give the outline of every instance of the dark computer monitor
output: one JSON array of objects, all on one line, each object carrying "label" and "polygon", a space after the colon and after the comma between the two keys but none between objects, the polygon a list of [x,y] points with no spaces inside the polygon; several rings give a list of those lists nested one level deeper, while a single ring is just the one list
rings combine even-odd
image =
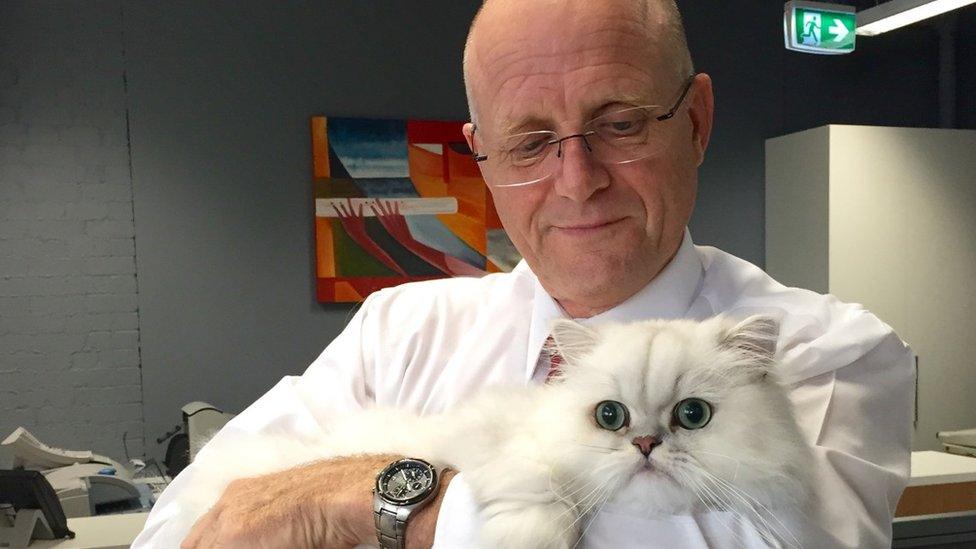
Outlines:
[{"label": "dark computer monitor", "polygon": [[0,470],[0,506],[11,506],[15,512],[24,509],[36,509],[41,511],[56,538],[73,538],[75,534],[68,529],[63,509],[52,487],[42,473],[32,470]]}]

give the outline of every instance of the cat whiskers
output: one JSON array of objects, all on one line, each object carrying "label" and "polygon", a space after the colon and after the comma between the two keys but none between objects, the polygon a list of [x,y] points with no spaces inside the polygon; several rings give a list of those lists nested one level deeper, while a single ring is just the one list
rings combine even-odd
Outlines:
[{"label": "cat whiskers", "polygon": [[[712,490],[690,475],[676,468],[676,473],[682,478],[682,482],[691,489],[706,510],[717,512],[725,511],[715,504],[721,500]],[[719,520],[720,524],[728,530],[738,546],[746,546],[745,541],[738,532],[733,529],[724,521]],[[728,510],[733,513],[737,518],[741,520],[741,515],[733,509]]]},{"label": "cat whiskers", "polygon": [[[570,492],[565,493],[565,489],[573,487],[571,485],[576,482],[584,474],[582,473],[565,481],[557,487],[553,485],[553,476],[554,470],[550,466],[547,481],[549,490],[559,500],[568,505],[572,505],[570,497],[592,485],[597,480],[591,480],[583,484]],[[570,441],[565,441],[564,444],[570,444],[597,449],[609,453],[616,451],[613,448],[605,447]]]},{"label": "cat whiskers", "polygon": [[587,532],[594,522],[596,518],[603,509],[603,508],[609,500],[614,490],[609,486],[605,489],[603,498],[596,511],[592,513],[586,525],[574,544],[572,549],[576,548],[585,536]]},{"label": "cat whiskers", "polygon": [[[730,512],[740,523],[750,523],[756,526],[757,532],[767,544],[778,545],[777,541],[770,531],[771,529],[768,523],[751,504],[739,495],[735,494],[740,502],[739,506],[734,504],[727,489],[716,483],[719,479],[700,466],[688,459],[681,459],[681,463],[696,474],[698,478],[682,472],[686,483],[693,489],[698,498],[706,508],[715,511]],[[739,508],[745,508],[757,517],[762,524],[757,524],[750,522]],[[736,539],[742,545],[746,545],[740,535],[724,522],[720,521],[723,525]],[[703,495],[713,502],[710,505]],[[709,481],[708,485],[703,481]]]},{"label": "cat whiskers", "polygon": [[[802,547],[801,543],[787,526],[767,507],[761,502],[743,490],[729,483],[723,479],[712,476],[715,483],[725,488],[729,494],[741,498],[746,498],[749,500],[744,502],[766,526],[771,533],[784,533],[789,536],[790,540],[785,541],[792,547]],[[769,524],[764,518],[764,514],[776,522],[776,525]],[[764,513],[760,513],[754,506],[760,507]]]},{"label": "cat whiskers", "polygon": [[584,443],[573,441],[562,441],[563,444],[571,444],[577,446],[600,450],[606,453],[611,453],[619,450],[616,448],[603,446]]},{"label": "cat whiskers", "polygon": [[[560,533],[565,533],[572,528],[581,520],[590,515],[590,517],[574,545],[575,548],[598,514],[614,492],[615,478],[611,475],[603,475],[591,471],[593,478],[563,497],[557,494],[568,507],[552,519],[558,521],[568,514],[575,514],[574,519]],[[572,503],[571,496],[595,485],[585,496],[578,498],[576,502]],[[560,485],[564,487],[570,485],[582,476],[582,474]],[[550,469],[550,486],[552,478]],[[593,512],[594,507],[597,511]]]},{"label": "cat whiskers", "polygon": [[[767,543],[778,544],[780,538],[791,547],[803,547],[800,542],[789,528],[767,507],[755,498],[743,490],[718,477],[696,464],[686,460],[686,465],[700,475],[702,481],[709,481],[710,486],[706,486],[704,482],[696,483],[700,487],[706,490],[709,495],[742,520],[748,520],[739,510],[740,508],[750,512],[760,523],[755,525],[759,534]],[[777,524],[772,524],[767,517]]]},{"label": "cat whiskers", "polygon": [[582,475],[582,473],[562,483],[558,488],[553,486],[552,480],[552,468],[550,468],[549,476],[548,478],[549,490],[559,499],[565,503],[570,504],[570,497],[592,485],[598,480],[592,479],[586,482],[582,485],[571,492],[565,494],[561,493],[563,489],[569,486],[578,480]]},{"label": "cat whiskers", "polygon": [[699,453],[713,455],[727,459],[734,462],[736,465],[735,471],[733,472],[732,481],[736,480],[738,476],[739,469],[742,463],[741,461],[732,457],[727,455],[714,452],[696,449],[691,452],[699,455]]},{"label": "cat whiskers", "polygon": [[[569,508],[559,515],[557,519],[576,508],[581,506],[575,519],[561,531],[560,536],[564,533],[575,526],[578,522],[589,514],[591,510],[599,505],[600,511],[612,492],[612,488],[608,486],[611,482],[613,478],[608,478],[584,497],[575,505]],[[578,537],[576,542],[573,547],[576,547],[595,517],[599,513],[599,509],[590,519],[586,526]]]},{"label": "cat whiskers", "polygon": [[[597,501],[599,497],[598,493],[602,494],[601,490],[605,487],[609,480],[604,480],[591,490],[587,494],[570,505],[553,519],[558,520],[567,514],[576,513],[576,517],[567,527],[562,530],[563,533],[574,525],[585,514],[588,509],[579,509],[590,505],[590,500]],[[594,483],[590,482],[588,485]]]}]

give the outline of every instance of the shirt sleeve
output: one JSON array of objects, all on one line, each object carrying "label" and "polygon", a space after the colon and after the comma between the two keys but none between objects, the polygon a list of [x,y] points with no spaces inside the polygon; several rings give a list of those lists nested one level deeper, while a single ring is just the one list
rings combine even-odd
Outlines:
[{"label": "shirt sleeve", "polygon": [[233,419],[199,452],[194,461],[171,482],[154,506],[142,531],[130,547],[138,549],[178,547],[193,525],[219,498],[227,484],[233,479],[270,473],[313,461],[318,457],[312,447],[335,418],[363,408],[372,400],[372,371],[368,345],[363,344],[363,333],[370,333],[369,324],[376,321],[368,314],[370,302],[369,297],[344,330],[310,366],[301,377],[285,377],[267,393]]},{"label": "shirt sleeve", "polygon": [[[893,514],[910,475],[912,416],[915,377],[914,354],[893,332],[869,352],[848,366],[807,381],[808,395],[798,394],[796,401],[801,424],[813,438],[816,464],[813,481],[817,500],[809,518],[828,535],[829,547],[858,548],[891,547]],[[814,417],[818,409],[824,409],[823,421],[818,425],[814,422],[803,425],[804,413]]]},{"label": "shirt sleeve", "polygon": [[481,526],[481,518],[477,503],[463,473],[458,473],[452,479],[442,500],[437,522],[432,549],[455,549],[461,547],[472,549],[477,549],[479,545],[478,536]]}]

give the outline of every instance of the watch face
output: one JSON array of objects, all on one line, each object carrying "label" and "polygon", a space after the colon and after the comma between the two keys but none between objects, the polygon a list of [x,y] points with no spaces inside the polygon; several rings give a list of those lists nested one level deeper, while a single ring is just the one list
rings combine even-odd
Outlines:
[{"label": "watch face", "polygon": [[394,463],[385,470],[377,480],[377,490],[384,498],[393,503],[403,505],[412,504],[425,498],[433,489],[436,478],[436,474],[433,468],[427,463],[421,460],[411,459],[405,459]]}]

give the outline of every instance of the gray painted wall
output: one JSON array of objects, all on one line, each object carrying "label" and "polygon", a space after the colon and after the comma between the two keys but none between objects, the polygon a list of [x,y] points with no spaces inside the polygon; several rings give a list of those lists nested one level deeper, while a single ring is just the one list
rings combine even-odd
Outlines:
[{"label": "gray painted wall", "polygon": [[56,3],[0,2],[0,440],[21,424],[41,439],[62,447],[89,449],[123,457],[122,436],[126,433],[131,455],[143,453],[143,429],[132,196],[126,130],[120,10],[117,3],[93,3],[84,8]]},{"label": "gray painted wall", "polygon": [[[49,46],[108,68],[103,82],[87,75],[79,86],[115,106],[100,119],[114,125],[120,110],[129,113],[145,422],[148,452],[161,455],[153,439],[179,421],[179,405],[204,398],[229,410],[240,410],[286,374],[299,374],[345,323],[350,307],[315,303],[308,119],[313,114],[378,117],[465,118],[466,110],[460,75],[461,45],[477,3],[446,0],[427,2],[169,2],[162,4],[118,0],[113,2],[5,2],[0,13],[4,50],[30,51],[42,38]],[[934,125],[937,111],[934,31],[924,26],[861,42],[858,53],[845,59],[823,59],[782,50],[782,2],[695,2],[681,1],[698,70],[711,73],[716,83],[717,119],[709,156],[701,172],[700,198],[691,231],[699,243],[713,244],[761,265],[763,261],[763,139],[828,122]],[[0,400],[14,375],[36,384],[48,383],[46,371],[0,368]],[[89,100],[68,86],[51,108],[82,108]],[[960,104],[968,100],[976,71],[960,68]],[[19,112],[23,100],[0,94],[0,117]],[[68,446],[96,440],[95,429],[50,442]],[[841,93],[827,79],[838,72],[853,79]],[[15,11],[27,13],[38,25],[23,27],[8,16]],[[120,66],[121,49],[98,49],[89,42],[101,39],[125,46]],[[124,97],[117,93],[124,66],[128,87]],[[10,344],[2,343],[0,355],[10,354]]]},{"label": "gray painted wall", "polygon": [[389,2],[382,11],[365,2],[293,3],[249,3],[247,10],[200,2],[126,5],[126,25],[136,222],[139,257],[147,438],[151,439],[179,421],[179,406],[191,400],[207,400],[228,410],[239,411],[286,374],[299,374],[341,329],[351,308],[344,305],[324,306],[315,302],[309,116],[317,114],[378,117],[462,118],[467,115],[460,75],[461,46],[474,8],[465,2]]},{"label": "gray painted wall", "polygon": [[766,229],[765,248],[765,271],[784,285],[809,289],[819,293],[831,293],[829,274],[830,224],[829,200],[831,196],[828,189],[830,173],[828,127],[824,126],[768,140],[765,149],[765,225]]}]

